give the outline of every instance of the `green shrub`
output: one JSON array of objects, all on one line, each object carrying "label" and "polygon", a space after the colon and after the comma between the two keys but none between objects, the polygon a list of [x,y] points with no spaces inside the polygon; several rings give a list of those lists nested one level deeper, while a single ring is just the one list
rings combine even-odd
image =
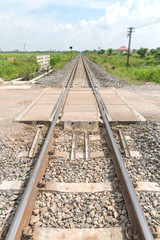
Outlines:
[{"label": "green shrub", "polygon": [[[25,78],[25,80],[28,80],[30,75],[34,72],[36,72],[39,68],[36,57],[38,55],[42,55],[39,53],[35,54],[31,54],[25,53],[27,54],[18,53],[14,54],[16,53],[9,54],[7,53],[3,53],[1,54],[0,55],[0,77],[7,81],[12,80],[16,78],[21,77]],[[71,52],[67,52],[63,54],[62,53],[58,54],[51,54],[51,65],[54,66],[55,70],[65,65],[68,60],[69,60],[71,56]],[[15,59],[12,61],[7,61],[8,56],[9,57],[13,57]],[[77,54],[73,54],[74,57]]]},{"label": "green shrub", "polygon": [[[59,53],[51,54],[50,59],[50,65],[54,67],[55,70],[59,70],[58,69],[63,67],[66,63],[67,62],[71,59],[71,53],[69,52],[64,52],[66,53],[61,54],[63,53]],[[76,56],[78,54],[72,53],[72,56]]]},{"label": "green shrub", "polygon": [[154,56],[148,55],[147,54],[146,58],[141,58],[140,55],[136,54],[132,54],[130,58],[130,66],[127,70],[126,66],[126,62],[127,58],[124,54],[122,55],[118,54],[110,56],[107,54],[97,56],[96,54],[87,54],[87,55],[91,60],[100,65],[104,66],[104,67],[108,73],[109,72],[117,76],[122,80],[128,81],[129,82],[133,84],[134,83],[136,84],[150,81],[158,83],[160,83],[160,58],[155,58]]}]

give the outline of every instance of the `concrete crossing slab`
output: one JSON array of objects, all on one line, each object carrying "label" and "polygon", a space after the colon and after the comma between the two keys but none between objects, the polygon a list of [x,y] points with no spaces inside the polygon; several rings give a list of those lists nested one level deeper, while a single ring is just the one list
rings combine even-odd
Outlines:
[{"label": "concrete crossing slab", "polygon": [[80,91],[76,91],[72,92],[74,91],[69,91],[70,95],[70,96],[74,96],[77,95],[77,92],[80,98],[82,95],[86,96],[91,95],[89,94],[93,91],[83,91],[85,92]]},{"label": "concrete crossing slab", "polygon": [[91,112],[97,111],[96,106],[91,104],[89,105],[81,105],[79,104],[77,108],[77,105],[69,105],[69,104],[65,106],[65,112],[72,112],[70,111],[79,112],[88,112],[93,111]]},{"label": "concrete crossing slab", "polygon": [[77,92],[86,92],[86,91],[90,92],[92,90],[89,88],[80,88],[76,87],[78,88],[72,87],[74,88],[70,88],[70,92],[74,91],[73,92],[79,91]]},{"label": "concrete crossing slab", "polygon": [[89,88],[81,88],[83,89],[77,88],[73,88],[69,91],[65,106],[64,107],[63,114],[61,120],[64,125],[65,128],[75,128],[73,129],[80,128],[84,128],[91,129],[89,128],[97,129],[99,120],[98,110],[94,96],[92,90]]},{"label": "concrete crossing slab", "polygon": [[108,104],[112,105],[116,104],[117,105],[123,105],[124,103],[120,98],[116,96],[116,97],[113,98],[113,96],[112,98],[110,94],[109,96],[111,97],[109,98],[104,97],[103,100],[105,104],[110,105]]},{"label": "concrete crossing slab", "polygon": [[47,95],[48,94],[60,94],[62,90],[62,88],[48,88],[45,94]]},{"label": "concrete crossing slab", "polygon": [[111,88],[101,88],[99,89],[100,95],[102,93],[106,95],[117,95],[113,89]]},{"label": "concrete crossing slab", "polygon": [[47,104],[47,105],[51,103],[54,104],[56,103],[59,97],[59,94],[54,95],[56,94],[52,95],[54,94],[46,94],[44,95],[38,100],[36,104],[40,105],[43,104],[43,105],[46,104]]},{"label": "concrete crossing slab", "polygon": [[98,90],[104,103],[106,107],[108,112],[107,114],[109,117],[108,121],[112,122],[116,121],[121,122],[130,122],[145,121],[145,119],[126,101],[123,96],[120,96],[120,94],[118,94],[115,88],[102,88]]},{"label": "concrete crossing slab", "polygon": [[24,116],[22,121],[48,121],[50,116],[53,109],[53,105],[41,105],[43,104],[37,105],[36,103],[36,105],[32,107],[28,113]]},{"label": "concrete crossing slab", "polygon": [[[61,120],[65,126],[73,125],[74,122],[78,122],[74,126],[82,125],[85,126],[89,125],[90,129],[92,124],[98,127],[99,118],[99,114],[97,104],[94,97],[93,92],[90,88],[71,88],[68,93],[63,111]],[[58,88],[48,88],[43,90],[39,96],[16,118],[16,121],[26,122],[24,121],[30,122],[34,121],[38,122],[48,121],[52,121],[57,105],[58,101],[60,98],[61,94],[64,89]],[[108,111],[109,121],[118,121],[123,122],[134,121],[145,121],[145,119],[127,102],[125,98],[118,93],[115,88],[100,88],[99,92]],[[81,125],[80,122],[86,123]]]},{"label": "concrete crossing slab", "polygon": [[65,104],[69,105],[67,104],[71,105],[69,104],[74,105],[81,105],[90,104],[94,104],[95,102],[93,98],[92,99],[90,95],[88,98],[69,98],[67,99],[67,103]]},{"label": "concrete crossing slab", "polygon": [[87,92],[87,95],[86,93],[82,94],[83,93],[74,94],[70,93],[68,97],[68,99],[74,99],[72,98],[77,99],[87,99],[85,98],[89,99],[88,98],[94,99],[92,98],[94,97]]},{"label": "concrete crossing slab", "polygon": [[54,111],[56,110],[57,105],[62,93],[63,89],[57,88],[58,89],[54,88],[51,89],[47,88],[48,89],[44,89],[40,95],[29,105],[27,109],[20,114],[16,119],[15,121],[26,122],[24,121],[31,122],[35,122],[52,121],[54,115]]},{"label": "concrete crossing slab", "polygon": [[66,122],[67,121],[75,122],[78,121],[88,122],[99,121],[98,117],[96,112],[73,112],[75,111],[71,112],[67,112],[65,111],[63,115],[61,120]]},{"label": "concrete crossing slab", "polygon": [[128,107],[124,105],[109,105],[107,104],[106,106],[110,115],[112,119],[112,121],[138,121],[138,119],[136,117]]}]

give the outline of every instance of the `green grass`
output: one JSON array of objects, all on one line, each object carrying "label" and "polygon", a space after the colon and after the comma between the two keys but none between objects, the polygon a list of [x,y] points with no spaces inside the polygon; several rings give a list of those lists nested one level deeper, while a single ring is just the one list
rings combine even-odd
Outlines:
[{"label": "green grass", "polygon": [[130,56],[130,66],[127,70],[126,66],[126,62],[127,58],[126,54],[115,54],[111,56],[109,56],[106,54],[101,55],[93,54],[87,54],[88,57],[94,62],[100,65],[108,72],[109,72],[118,77],[122,80],[127,81],[132,84],[141,84],[145,82],[151,82],[160,83],[160,59],[149,55],[144,58],[140,58],[138,54],[132,54],[132,56]]},{"label": "green grass", "polygon": [[[67,52],[63,54],[51,54],[50,61],[51,66],[53,66],[55,70],[55,71],[61,68],[70,60],[71,56],[70,52]],[[77,55],[78,54],[73,54],[73,57]]]},{"label": "green grass", "polygon": [[[5,53],[0,55],[0,77],[5,80],[7,81],[20,77],[29,77],[29,75],[39,69],[38,65],[36,61],[36,56],[27,54],[5,54]],[[15,59],[12,61],[7,61],[8,56],[9,57],[13,57]]]},{"label": "green grass", "polygon": [[[22,77],[27,80],[31,75],[32,73],[37,71],[39,68],[36,58],[37,55],[42,55],[42,53],[34,53],[36,54],[28,53],[24,53],[26,54],[20,53],[15,53],[10,54],[6,53],[1,53],[0,56],[0,78],[4,79],[5,81],[9,81],[14,79],[17,78]],[[64,53],[54,53],[50,54],[50,65],[54,67],[55,71],[62,67],[69,61],[71,57],[71,53],[70,52],[66,52]],[[7,61],[8,56],[9,57],[13,57],[15,59],[12,61]],[[73,53],[73,57],[77,55],[78,54]]]}]

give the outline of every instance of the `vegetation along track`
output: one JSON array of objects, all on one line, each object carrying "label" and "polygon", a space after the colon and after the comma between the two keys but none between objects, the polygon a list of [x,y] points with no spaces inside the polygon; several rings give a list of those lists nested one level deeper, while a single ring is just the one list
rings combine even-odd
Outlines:
[{"label": "vegetation along track", "polygon": [[[98,240],[109,239],[143,239],[148,240],[153,239],[141,209],[131,182],[119,151],[116,144],[110,127],[96,89],[93,83],[84,58],[80,56],[77,61],[60,102],[56,113],[31,176],[28,183],[17,211],[6,237],[7,240],[20,239],[94,239]],[[81,86],[78,72],[82,72],[80,77],[84,79],[83,88],[89,87],[92,89],[103,123],[97,131],[89,131],[85,129],[75,130],[64,130],[59,123],[59,117],[64,106],[69,89],[75,87]]]}]

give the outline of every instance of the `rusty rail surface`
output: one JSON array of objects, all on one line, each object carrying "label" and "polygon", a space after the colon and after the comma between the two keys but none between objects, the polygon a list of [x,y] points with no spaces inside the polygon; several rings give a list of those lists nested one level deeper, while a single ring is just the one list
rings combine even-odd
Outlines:
[{"label": "rusty rail surface", "polygon": [[142,240],[153,240],[153,237],[151,233],[145,218],[142,211],[133,186],[130,179],[127,171],[123,162],[121,155],[117,146],[110,127],[109,123],[107,119],[101,103],[98,97],[97,91],[95,88],[90,74],[83,56],[83,63],[93,91],[104,122],[107,132],[108,139],[108,143],[111,148],[113,155],[113,163],[115,167],[116,171],[117,174],[122,186],[122,189],[123,195],[129,215],[129,217],[132,223],[136,228],[139,232],[140,236]]},{"label": "rusty rail surface", "polygon": [[28,226],[36,198],[38,193],[39,187],[38,189],[38,184],[41,180],[45,171],[48,160],[48,154],[47,154],[53,141],[52,134],[56,123],[63,104],[74,76],[78,64],[79,58],[79,56],[74,67],[71,75],[68,82],[61,100],[54,118],[41,151],[33,170],[32,174],[30,178],[24,193],[19,205],[18,210],[17,208],[16,214],[10,227],[8,233],[6,237],[6,240],[17,240],[21,239],[21,237],[23,230],[24,229]]}]

